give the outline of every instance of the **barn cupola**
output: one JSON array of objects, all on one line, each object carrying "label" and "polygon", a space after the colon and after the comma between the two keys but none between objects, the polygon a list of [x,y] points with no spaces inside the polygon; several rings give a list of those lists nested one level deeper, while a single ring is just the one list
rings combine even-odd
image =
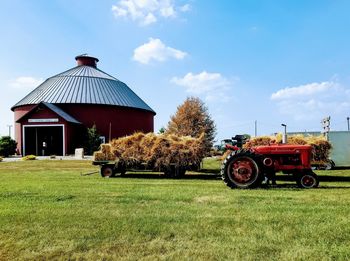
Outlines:
[{"label": "barn cupola", "polygon": [[76,62],[77,60],[77,65],[80,66],[84,65],[86,66],[90,66],[94,68],[97,68],[97,63],[99,60],[97,58],[90,56],[87,54],[83,54],[75,57]]}]

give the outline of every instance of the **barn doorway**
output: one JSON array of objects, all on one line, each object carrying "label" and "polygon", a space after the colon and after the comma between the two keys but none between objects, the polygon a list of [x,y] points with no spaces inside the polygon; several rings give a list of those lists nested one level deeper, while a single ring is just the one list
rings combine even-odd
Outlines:
[{"label": "barn doorway", "polygon": [[64,155],[64,134],[63,125],[57,126],[37,126],[39,125],[33,126],[28,125],[23,127],[23,154],[26,155],[46,156],[55,155]]}]

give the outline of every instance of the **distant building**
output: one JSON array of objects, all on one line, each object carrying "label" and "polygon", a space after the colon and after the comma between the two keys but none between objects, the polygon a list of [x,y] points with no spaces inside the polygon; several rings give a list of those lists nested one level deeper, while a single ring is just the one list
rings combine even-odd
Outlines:
[{"label": "distant building", "polygon": [[73,68],[49,78],[12,107],[11,109],[14,113],[15,123],[15,138],[18,144],[18,149],[22,155],[64,155],[73,153],[75,148],[82,146],[86,129],[91,127],[95,124],[98,132],[102,139],[116,138],[134,133],[135,131],[154,132],[154,117],[156,113],[124,83],[97,68],[95,64],[99,61],[97,58],[86,55],[76,56],[77,66]]}]

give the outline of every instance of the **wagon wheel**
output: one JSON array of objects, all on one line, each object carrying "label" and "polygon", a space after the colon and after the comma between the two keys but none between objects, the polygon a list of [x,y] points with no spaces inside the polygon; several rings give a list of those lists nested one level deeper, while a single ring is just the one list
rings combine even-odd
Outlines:
[{"label": "wagon wheel", "polygon": [[101,167],[101,176],[103,177],[110,178],[108,177],[113,177],[115,173],[114,172],[114,166],[109,165],[105,165]]},{"label": "wagon wheel", "polygon": [[261,184],[262,179],[260,173],[259,167],[253,155],[249,153],[241,153],[243,154],[233,152],[226,158],[223,164],[221,172],[223,180],[229,187],[233,188],[237,187],[238,188],[250,188],[255,187]]},{"label": "wagon wheel", "polygon": [[304,174],[303,174],[296,177],[296,181],[298,186],[301,188],[313,188],[318,187],[319,183],[319,181],[318,177],[315,173],[311,172],[308,173]]}]

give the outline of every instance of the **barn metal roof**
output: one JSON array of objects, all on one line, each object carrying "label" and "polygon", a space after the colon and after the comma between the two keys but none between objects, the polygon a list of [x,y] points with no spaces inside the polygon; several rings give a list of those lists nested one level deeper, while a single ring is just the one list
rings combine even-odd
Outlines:
[{"label": "barn metal roof", "polygon": [[141,109],[155,113],[152,109],[123,82],[100,70],[91,66],[81,65],[61,73],[49,78],[40,85],[11,108],[13,110],[17,107],[24,105],[35,104],[42,102],[54,104],[68,103],[93,104],[113,105]]},{"label": "barn metal roof", "polygon": [[33,112],[39,107],[44,106],[46,107],[68,122],[74,123],[77,124],[82,124],[73,117],[64,111],[60,108],[53,104],[48,103],[44,102],[40,102],[40,103],[16,121],[16,122],[20,122],[23,118],[25,118]]},{"label": "barn metal roof", "polygon": [[67,113],[60,108],[53,104],[45,102],[41,102],[41,104],[45,105],[47,107],[58,115],[64,119],[68,122],[74,123],[77,124],[82,124],[72,116]]}]

